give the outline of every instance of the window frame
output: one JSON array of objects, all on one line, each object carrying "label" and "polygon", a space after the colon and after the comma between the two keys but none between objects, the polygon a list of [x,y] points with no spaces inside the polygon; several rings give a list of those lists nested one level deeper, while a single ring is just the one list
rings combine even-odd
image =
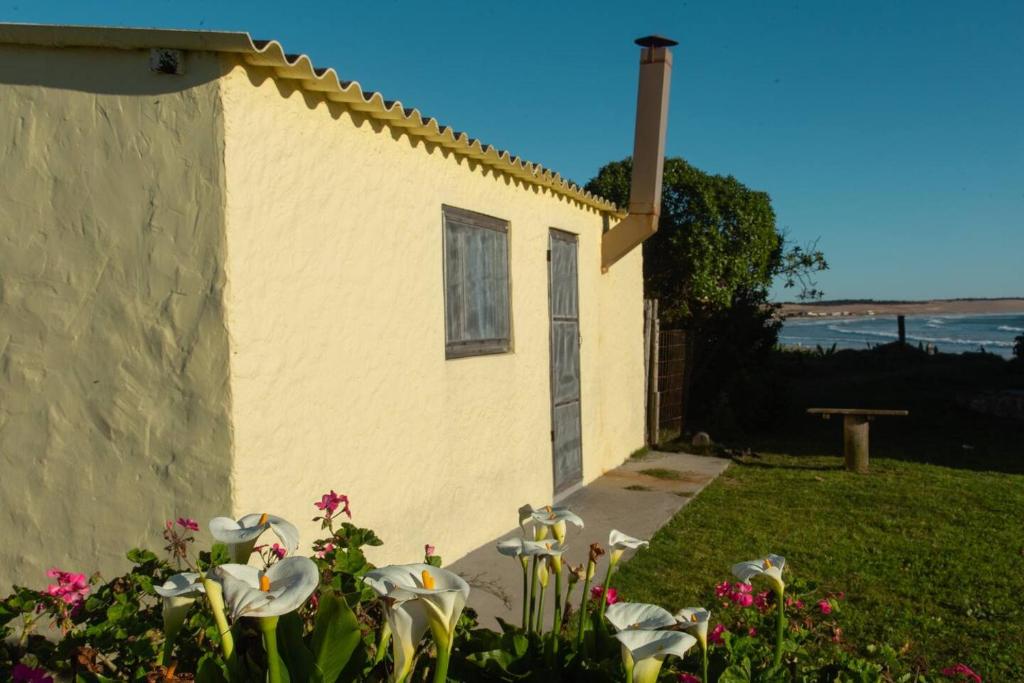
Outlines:
[{"label": "window frame", "polygon": [[[446,360],[479,356],[512,353],[514,333],[512,311],[512,282],[510,248],[510,221],[466,209],[442,204],[442,260],[445,355]],[[447,255],[448,239],[448,223],[449,219],[476,229],[486,229],[505,235],[505,267],[506,275],[508,332],[506,337],[460,341],[449,340],[448,308],[449,288],[449,272]]]}]

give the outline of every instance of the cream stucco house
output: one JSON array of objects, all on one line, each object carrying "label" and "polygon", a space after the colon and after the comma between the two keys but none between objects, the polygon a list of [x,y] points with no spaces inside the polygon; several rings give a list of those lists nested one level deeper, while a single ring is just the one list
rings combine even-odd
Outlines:
[{"label": "cream stucco house", "polygon": [[308,542],[315,534],[312,503],[328,488],[349,494],[356,522],[376,529],[385,542],[375,561],[415,560],[429,542],[450,561],[510,527],[522,502],[543,503],[621,463],[644,439],[641,251],[635,247],[656,225],[661,163],[641,160],[646,143],[660,161],[670,59],[664,42],[645,42],[638,123],[634,205],[626,212],[543,169],[483,144],[282,50],[239,33],[0,25],[0,520],[16,551],[0,555],[0,590],[14,583],[41,584],[46,567],[117,570],[132,545],[158,546],[163,519],[270,511],[296,521]]}]

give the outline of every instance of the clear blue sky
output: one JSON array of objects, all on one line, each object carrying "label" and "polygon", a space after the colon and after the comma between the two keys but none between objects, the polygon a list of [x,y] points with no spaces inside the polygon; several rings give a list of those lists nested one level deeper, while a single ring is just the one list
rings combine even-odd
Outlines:
[{"label": "clear blue sky", "polygon": [[74,2],[35,0],[0,0],[0,20],[11,21],[241,30],[282,41],[288,51],[308,53],[316,62],[484,140],[585,183],[603,163],[631,154],[637,51],[631,39],[654,31],[678,39],[667,150],[708,171],[733,175],[748,185],[771,193],[779,222],[799,242],[819,237],[833,269],[819,279],[828,297],[911,298],[1024,295],[1024,1],[986,2],[643,2],[633,1],[543,2],[236,2],[177,0]]}]

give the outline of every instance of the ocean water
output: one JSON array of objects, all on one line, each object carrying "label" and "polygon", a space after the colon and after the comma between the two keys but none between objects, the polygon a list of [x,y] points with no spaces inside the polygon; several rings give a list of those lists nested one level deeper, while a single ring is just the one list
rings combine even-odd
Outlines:
[{"label": "ocean water", "polygon": [[[923,314],[906,316],[906,336],[909,344],[935,345],[939,351],[947,353],[975,352],[981,349],[1007,357],[1011,357],[1015,337],[1024,334],[1024,312],[992,314]],[[896,315],[817,318],[791,318],[785,322],[780,334],[780,344],[813,348],[819,345],[827,349],[834,344],[840,349],[863,349],[893,341],[898,338]]]}]

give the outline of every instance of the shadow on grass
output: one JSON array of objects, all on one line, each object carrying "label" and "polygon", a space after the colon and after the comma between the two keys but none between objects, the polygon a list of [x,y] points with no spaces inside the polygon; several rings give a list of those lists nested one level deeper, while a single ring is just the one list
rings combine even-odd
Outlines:
[{"label": "shadow on grass", "polygon": [[[870,429],[870,456],[979,471],[1024,473],[1024,421],[973,412],[964,406],[967,398],[985,392],[1024,388],[1024,362],[1010,362],[989,354],[940,354],[932,357],[914,349],[882,348],[869,351],[845,351],[823,356],[792,352],[777,352],[774,362],[785,381],[786,396],[779,396],[778,414],[770,429],[752,431],[720,426],[711,432],[717,442],[733,452],[749,450],[754,453],[783,453],[795,456],[843,456],[843,419],[838,416],[827,419],[805,413],[809,407],[885,408],[910,410],[909,417],[881,417],[872,421]],[[752,467],[776,467],[776,463],[759,463],[756,458],[742,457],[736,461]],[[682,438],[665,446],[666,450],[684,450],[688,441]],[[705,428],[694,418],[688,425],[693,432]],[[820,463],[808,464],[806,469],[834,469]]]}]

